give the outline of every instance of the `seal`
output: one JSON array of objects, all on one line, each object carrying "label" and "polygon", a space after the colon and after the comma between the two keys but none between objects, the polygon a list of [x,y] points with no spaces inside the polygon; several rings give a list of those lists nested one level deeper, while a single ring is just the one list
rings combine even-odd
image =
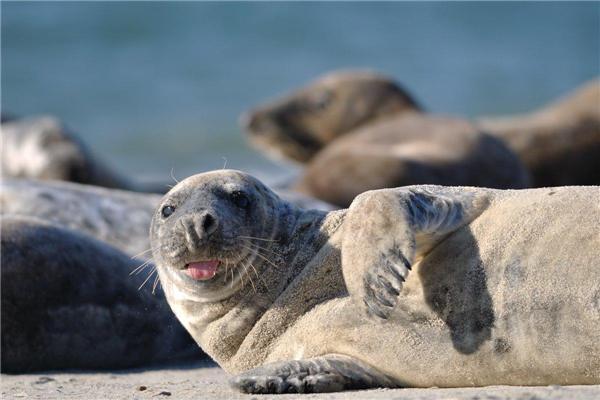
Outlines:
[{"label": "seal", "polygon": [[403,115],[373,123],[337,139],[316,155],[306,167],[299,179],[293,186],[295,190],[342,207],[348,207],[356,195],[369,190],[418,184],[436,184],[456,186],[477,186],[503,189],[528,187],[530,183],[529,176],[519,159],[501,140],[481,132],[468,121],[457,118],[405,112]]},{"label": "seal", "polygon": [[521,159],[532,175],[533,185],[537,187],[571,185],[600,185],[600,110],[600,80],[596,79],[585,84],[559,99],[527,114],[512,116],[481,118],[475,122],[485,131],[503,140]]},{"label": "seal", "polygon": [[407,91],[388,77],[374,72],[355,70],[335,71],[320,77],[306,86],[282,98],[245,113],[241,118],[241,123],[244,127],[252,144],[276,158],[290,159],[302,163],[309,161],[315,154],[337,137],[351,130],[391,115],[396,115],[408,110],[420,110],[420,107]]},{"label": "seal", "polygon": [[94,155],[89,150],[85,145],[56,118],[49,116],[40,116],[2,121],[1,138],[1,170],[3,178],[24,178],[44,180],[59,180],[106,187],[136,191],[163,193],[168,189],[165,185],[144,185],[135,183],[111,170]]},{"label": "seal", "polygon": [[57,226],[78,231],[109,244],[131,256],[136,255],[142,258],[150,255],[148,233],[153,213],[162,195],[139,193],[60,181],[41,181],[18,179],[4,179],[0,184],[0,215],[30,217],[47,221]]},{"label": "seal", "polygon": [[218,171],[193,176],[176,185],[162,200],[153,218],[150,235],[160,278],[172,310],[204,350],[228,372],[236,374],[231,381],[234,388],[249,393],[322,392],[379,387],[587,384],[600,383],[600,299],[598,258],[599,187],[575,187],[522,190],[500,190],[466,187],[416,186],[367,192],[357,197],[349,209],[329,212],[299,209],[282,200],[259,181],[239,171]]},{"label": "seal", "polygon": [[129,274],[140,263],[115,248],[82,233],[32,218],[5,216],[1,220],[1,300],[2,304],[1,323],[1,368],[3,373],[23,373],[33,371],[70,368],[87,369],[114,369],[199,358],[202,354],[189,335],[173,315],[160,291],[152,293],[152,282],[138,290],[147,276]]}]

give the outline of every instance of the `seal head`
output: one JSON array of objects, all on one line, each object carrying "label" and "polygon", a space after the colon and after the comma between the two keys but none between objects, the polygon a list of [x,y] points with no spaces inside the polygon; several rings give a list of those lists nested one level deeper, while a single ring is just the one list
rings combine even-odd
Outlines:
[{"label": "seal head", "polygon": [[255,178],[238,171],[216,171],[193,176],[181,182],[166,195],[154,215],[151,227],[151,241],[162,282],[167,282],[183,296],[201,302],[213,302],[229,297],[241,287],[244,274],[248,273],[249,261],[255,257],[257,248],[256,240],[271,241],[285,220],[282,216],[290,206]]},{"label": "seal head", "polygon": [[242,116],[241,123],[244,127],[252,144],[278,158],[290,159],[302,163],[308,161],[321,149],[337,137],[367,123],[408,110],[421,110],[414,99],[402,88],[388,77],[371,72],[361,71],[337,71],[325,75],[306,86],[282,98],[250,111]]}]

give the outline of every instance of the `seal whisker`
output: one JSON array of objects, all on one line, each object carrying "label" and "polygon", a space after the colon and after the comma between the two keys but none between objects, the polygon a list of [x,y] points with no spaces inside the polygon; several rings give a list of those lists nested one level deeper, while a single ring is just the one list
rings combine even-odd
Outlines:
[{"label": "seal whisker", "polygon": [[242,288],[246,287],[245,286],[245,282],[244,282],[242,274],[239,268],[238,269],[238,276],[239,276],[242,283]]},{"label": "seal whisker", "polygon": [[142,255],[154,250],[153,248],[149,248],[149,249],[143,251],[139,253],[132,256],[131,255],[131,259],[135,259],[141,256]]},{"label": "seal whisker", "polygon": [[251,236],[247,236],[239,235],[238,238],[247,239],[252,239],[271,242],[276,242],[277,240],[272,239],[260,238]]},{"label": "seal whisker", "polygon": [[259,250],[259,249],[255,247],[251,244],[246,244],[248,243],[244,242],[239,244],[245,249],[249,251],[249,255],[248,255],[247,259],[250,259],[254,257],[258,254]]},{"label": "seal whisker", "polygon": [[154,259],[150,258],[130,272],[129,276],[136,274],[136,275],[142,272],[153,260]]},{"label": "seal whisker", "polygon": [[266,286],[264,287],[268,289],[268,286],[266,282],[258,273],[255,267],[251,262],[250,265],[258,279],[262,281],[262,283]]},{"label": "seal whisker", "polygon": [[174,167],[172,167],[170,173],[171,178],[177,183],[179,183],[179,180],[176,179],[174,175]]},{"label": "seal whisker", "polygon": [[138,291],[142,289],[142,288],[149,280],[156,271],[156,267],[154,267],[151,272],[150,272],[148,276],[143,282],[138,289]]},{"label": "seal whisker", "polygon": [[281,269],[278,266],[262,254],[259,252],[257,250],[255,254],[270,264],[277,270]]},{"label": "seal whisker", "polygon": [[247,276],[255,293],[257,293],[257,291],[252,279],[252,278],[249,272],[248,271],[248,265],[247,265],[243,263],[242,266],[243,266],[245,275]]},{"label": "seal whisker", "polygon": [[156,274],[153,285],[152,292],[153,296],[155,293],[155,289],[156,291],[157,286],[159,283],[159,276],[160,275]]},{"label": "seal whisker", "polygon": [[248,240],[243,240],[244,243],[256,249],[266,251],[280,257],[282,256],[282,254],[273,250],[259,245]]}]

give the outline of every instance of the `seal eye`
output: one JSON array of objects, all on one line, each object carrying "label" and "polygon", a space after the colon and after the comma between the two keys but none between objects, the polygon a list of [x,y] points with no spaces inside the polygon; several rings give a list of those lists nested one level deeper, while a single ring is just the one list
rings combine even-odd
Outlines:
[{"label": "seal eye", "polygon": [[164,218],[167,218],[174,213],[175,209],[175,207],[169,205],[162,207],[161,213]]},{"label": "seal eye", "polygon": [[247,208],[250,202],[247,195],[244,192],[240,191],[235,191],[231,193],[231,199],[235,205],[241,208]]}]

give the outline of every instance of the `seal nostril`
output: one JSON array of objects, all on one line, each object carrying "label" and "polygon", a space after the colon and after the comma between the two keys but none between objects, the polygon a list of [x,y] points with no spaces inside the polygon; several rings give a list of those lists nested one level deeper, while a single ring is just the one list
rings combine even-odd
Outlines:
[{"label": "seal nostril", "polygon": [[202,226],[205,233],[208,234],[212,233],[215,230],[216,226],[216,222],[214,218],[211,214],[206,214],[202,223]]}]

